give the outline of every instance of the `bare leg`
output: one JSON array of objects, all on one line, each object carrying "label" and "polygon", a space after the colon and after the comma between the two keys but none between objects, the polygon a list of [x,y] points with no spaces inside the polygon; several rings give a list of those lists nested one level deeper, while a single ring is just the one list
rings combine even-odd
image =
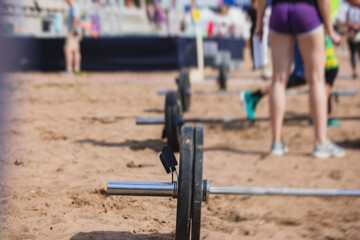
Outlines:
[{"label": "bare leg", "polygon": [[351,61],[352,70],[353,78],[356,74],[356,47],[355,43],[352,42],[352,41],[348,39],[348,45],[350,52],[350,63]]},{"label": "bare leg", "polygon": [[325,40],[324,29],[320,28],[312,34],[298,37],[298,43],[300,51],[304,61],[305,73],[306,79],[310,85],[309,90],[309,94],[310,112],[312,116],[314,124],[315,138],[316,143],[326,144],[327,134],[327,102],[325,84],[325,73],[324,75],[325,61],[326,57],[324,43]]},{"label": "bare leg", "polygon": [[66,66],[66,71],[70,73],[74,72],[73,71],[73,64],[72,66],[73,59],[72,52],[68,50],[64,49],[65,60]]},{"label": "bare leg", "polygon": [[74,52],[75,62],[75,72],[80,72],[81,70],[81,55],[80,51],[76,51]]},{"label": "bare leg", "polygon": [[325,85],[326,93],[326,99],[328,99],[330,97],[332,89],[332,86],[328,84]]},{"label": "bare leg", "polygon": [[270,111],[272,130],[273,140],[275,142],[281,142],[281,132],[283,121],[285,109],[285,91],[287,82],[289,77],[292,64],[294,43],[294,37],[291,35],[281,34],[273,32],[270,32],[269,36],[272,53],[273,77],[271,85],[269,94]]},{"label": "bare leg", "polygon": [[260,90],[263,96],[267,96],[265,95],[269,94],[270,89],[271,85],[272,84],[268,84],[268,85],[262,87]]}]

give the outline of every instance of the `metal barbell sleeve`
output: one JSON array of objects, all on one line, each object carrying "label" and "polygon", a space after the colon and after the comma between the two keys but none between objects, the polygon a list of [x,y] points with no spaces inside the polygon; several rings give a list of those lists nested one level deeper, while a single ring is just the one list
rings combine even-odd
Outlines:
[{"label": "metal barbell sleeve", "polygon": [[[161,125],[165,124],[165,118],[161,117],[159,118],[136,118],[136,124],[139,125],[154,125],[158,124]],[[184,116],[179,116],[179,120],[178,120],[180,124],[184,123]]]},{"label": "metal barbell sleeve", "polygon": [[107,187],[107,193],[110,195],[115,195],[138,196],[148,196],[169,197],[176,197],[177,189],[176,182],[170,183],[172,182],[129,182],[109,181]]},{"label": "metal barbell sleeve", "polygon": [[139,125],[150,125],[161,124],[165,124],[165,118],[161,117],[163,118],[136,118],[136,124]]}]

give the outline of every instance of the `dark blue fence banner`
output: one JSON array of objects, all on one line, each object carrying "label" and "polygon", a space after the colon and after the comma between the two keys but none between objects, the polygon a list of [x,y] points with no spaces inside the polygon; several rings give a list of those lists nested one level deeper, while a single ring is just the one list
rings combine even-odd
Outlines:
[{"label": "dark blue fence banner", "polygon": [[251,4],[251,0],[224,0],[224,4],[231,6],[240,6],[238,7],[250,6]]},{"label": "dark blue fence banner", "polygon": [[[110,37],[97,39],[91,38],[84,38],[81,44],[82,62],[82,69],[86,71],[140,71],[163,70],[174,70],[190,66],[196,66],[196,41],[192,38],[166,37]],[[51,39],[46,39],[30,37],[7,37],[8,41],[17,46],[22,48],[6,57],[9,64],[7,71],[64,71],[65,67],[64,56],[63,51],[64,39],[57,38]],[[211,38],[204,41],[216,41],[220,51],[229,51],[233,60],[242,60],[245,43],[244,39],[223,39]]]}]

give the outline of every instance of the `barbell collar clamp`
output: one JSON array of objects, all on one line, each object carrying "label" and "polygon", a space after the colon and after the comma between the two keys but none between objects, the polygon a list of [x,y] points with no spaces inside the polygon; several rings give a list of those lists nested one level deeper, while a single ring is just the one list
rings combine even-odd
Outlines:
[{"label": "barbell collar clamp", "polygon": [[210,187],[210,181],[206,179],[204,180],[203,181],[202,189],[203,191],[202,201],[208,203],[209,199]]}]

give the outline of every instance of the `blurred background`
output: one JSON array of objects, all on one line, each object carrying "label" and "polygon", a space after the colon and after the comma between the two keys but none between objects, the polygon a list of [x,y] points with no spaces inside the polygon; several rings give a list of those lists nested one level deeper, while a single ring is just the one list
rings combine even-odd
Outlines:
[{"label": "blurred background", "polygon": [[[196,26],[200,27],[201,34],[204,39],[204,49],[205,65],[215,67],[225,61],[231,70],[239,69],[244,57],[243,48],[251,45],[249,40],[254,27],[253,23],[256,18],[251,0],[104,0],[76,0],[81,12],[80,22],[83,39],[81,44],[83,60],[82,69],[88,71],[149,70],[174,70],[196,65],[196,47],[195,40]],[[0,8],[0,13],[3,17],[3,23],[0,29],[3,36],[17,46],[18,52],[11,55],[7,60],[9,64],[8,70],[17,71],[63,71],[65,67],[63,52],[64,40],[68,33],[67,24],[69,8],[65,0],[4,0]],[[339,31],[345,26],[347,5],[343,3],[335,22]],[[194,22],[194,16],[195,12],[200,17]]]},{"label": "blurred background", "polygon": [[[103,71],[114,70],[175,70],[187,66],[196,65],[195,23],[193,18],[194,8],[201,17],[196,23],[201,30],[201,34],[205,40],[205,55],[218,55],[219,51],[225,52],[220,57],[229,59],[228,63],[232,69],[240,67],[240,63],[243,58],[243,49],[245,45],[245,41],[249,39],[252,21],[247,12],[251,5],[251,0],[228,0],[224,1],[212,0],[185,1],[165,0],[77,0],[81,10],[81,29],[84,39],[81,44],[83,57],[82,70],[97,70]],[[4,19],[0,32],[8,39],[22,49],[8,59],[11,64],[8,70],[37,71],[60,71],[65,69],[62,49],[64,40],[68,32],[67,23],[69,8],[65,0],[5,0],[0,8],[0,12]]]},{"label": "blurred background", "polygon": [[[340,97],[334,96],[332,115],[341,119],[341,126],[329,128],[329,134],[336,143],[348,149],[346,159],[314,160],[310,154],[313,144],[313,128],[308,121],[294,121],[284,125],[284,140],[292,151],[284,158],[275,158],[268,155],[272,139],[269,121],[248,121],[238,94],[195,94],[196,90],[218,92],[219,87],[216,81],[222,76],[220,67],[225,65],[229,91],[253,91],[267,85],[261,72],[265,69],[255,70],[251,55],[251,35],[257,15],[251,0],[79,0],[81,35],[81,71],[65,71],[64,43],[69,35],[68,19],[70,6],[63,0],[0,0],[0,104],[0,239],[34,239],[38,240],[59,239],[84,240],[92,239],[127,240],[150,239],[174,239],[176,202],[168,198],[147,198],[143,200],[131,197],[120,198],[106,195],[106,183],[111,180],[142,181],[170,181],[159,161],[159,152],[167,142],[162,137],[164,125],[136,126],[136,117],[164,117],[164,96],[158,94],[159,89],[177,89],[176,80],[184,67],[192,73],[198,65],[197,50],[202,49],[205,68],[202,81],[191,81],[193,91],[190,110],[185,116],[189,119],[225,119],[224,124],[204,124],[205,153],[204,178],[210,179],[215,186],[335,188],[348,189],[360,189],[359,175],[360,137],[359,121],[360,111],[360,95]],[[213,197],[203,209],[202,239],[262,239],[293,240],[316,239],[360,239],[360,198],[290,198],[243,196]],[[345,43],[334,49],[341,65],[335,88],[360,91],[360,79],[351,77],[350,52]],[[303,116],[309,112],[308,96],[289,94],[287,98],[287,116]],[[343,2],[334,23],[338,31],[346,36],[346,14],[349,6]],[[268,97],[257,105],[257,119],[269,118]],[[203,48],[196,48],[196,36],[200,32]],[[241,119],[237,124],[226,123],[228,119]],[[11,72],[4,78],[3,71]]]},{"label": "blurred background", "polygon": [[[214,0],[200,0],[196,1],[186,0],[181,1],[171,0],[77,0],[81,8],[81,18],[82,26],[85,36],[92,36],[96,37],[133,35],[180,36],[194,36],[194,30],[191,15],[191,8],[196,7],[201,7],[201,24],[205,33],[208,33],[209,24],[212,23],[213,29],[211,36],[228,37],[241,37],[248,38],[251,22],[246,17],[246,13],[242,8],[250,6],[251,0],[228,0],[224,1]],[[65,0],[5,0],[1,8],[1,12],[5,17],[3,31],[8,34],[25,35],[44,38],[57,37],[62,37],[66,35],[66,20],[68,12],[68,7]]]}]

